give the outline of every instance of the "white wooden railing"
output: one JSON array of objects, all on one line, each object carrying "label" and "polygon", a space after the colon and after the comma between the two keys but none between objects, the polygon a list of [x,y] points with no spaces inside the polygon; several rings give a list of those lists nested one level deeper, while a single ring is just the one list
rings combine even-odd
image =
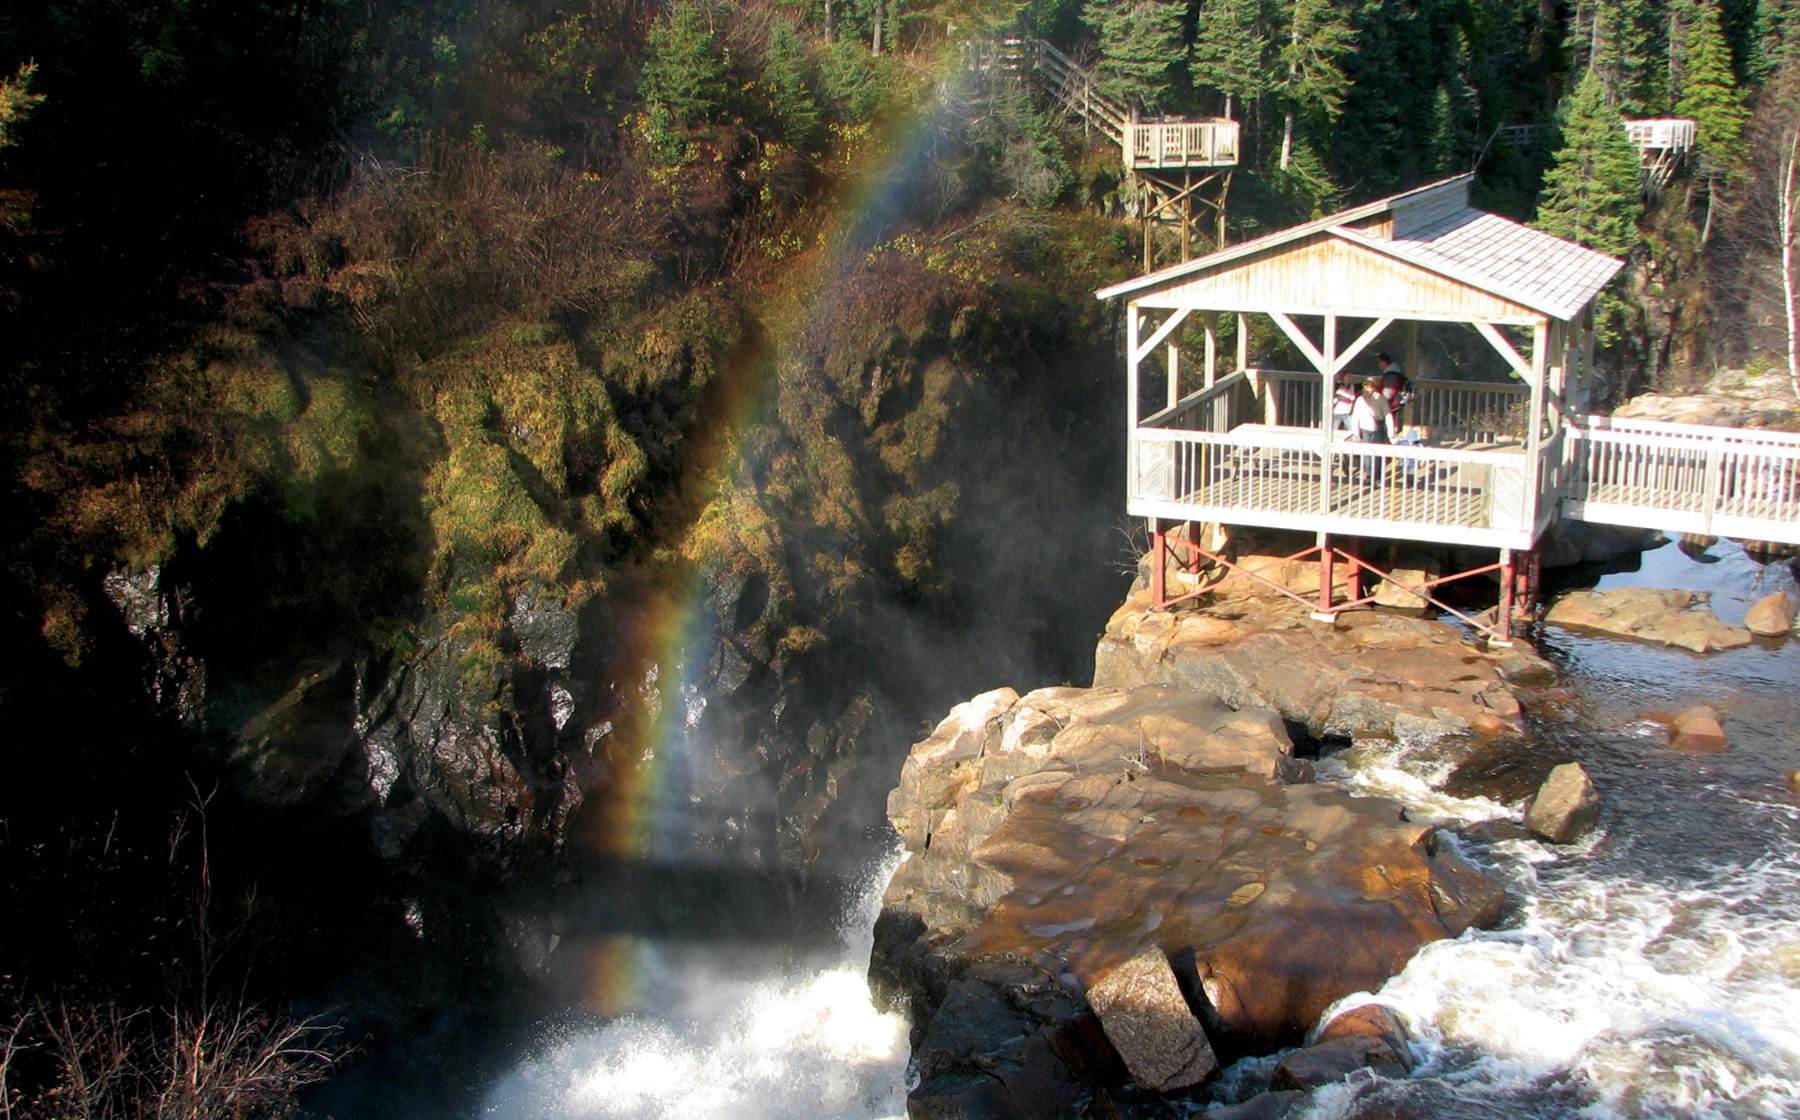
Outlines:
[{"label": "white wooden railing", "polygon": [[1800,434],[1596,417],[1568,429],[1570,465],[1564,513],[1580,520],[1687,533],[1800,544]]},{"label": "white wooden railing", "polygon": [[1519,384],[1423,380],[1409,420],[1442,446],[1365,445],[1325,431],[1320,413],[1322,380],[1317,374],[1253,369],[1231,375],[1141,422],[1131,444],[1130,505],[1135,514],[1510,547],[1533,547],[1539,530],[1554,516],[1656,530],[1800,544],[1800,434],[1600,417],[1577,417],[1547,432],[1533,464],[1526,456],[1522,414],[1530,392]]},{"label": "white wooden railing", "polygon": [[1134,168],[1231,167],[1238,163],[1239,123],[1228,119],[1209,119],[1154,122],[1133,121],[1128,127],[1128,140],[1124,153],[1127,166]]},{"label": "white wooden railing", "polygon": [[[1424,429],[1435,442],[1492,444],[1508,440],[1522,440],[1526,435],[1525,412],[1529,405],[1530,389],[1522,384],[1423,379],[1416,382],[1418,396],[1406,412],[1405,423]],[[1264,422],[1308,428],[1320,424],[1319,405],[1322,382],[1318,373],[1264,370],[1259,375],[1267,385],[1271,405],[1264,418]]]}]

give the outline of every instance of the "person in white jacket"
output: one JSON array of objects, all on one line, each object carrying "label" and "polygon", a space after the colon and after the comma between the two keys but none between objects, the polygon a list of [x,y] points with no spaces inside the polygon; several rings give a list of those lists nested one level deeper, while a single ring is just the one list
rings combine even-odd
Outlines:
[{"label": "person in white jacket", "polygon": [[[1393,411],[1382,391],[1381,379],[1376,376],[1364,379],[1362,392],[1357,396],[1351,412],[1350,425],[1354,438],[1362,442],[1388,444],[1392,443],[1397,433]],[[1377,484],[1381,481],[1383,462],[1381,457],[1367,456],[1362,459],[1362,474],[1366,480]]]}]

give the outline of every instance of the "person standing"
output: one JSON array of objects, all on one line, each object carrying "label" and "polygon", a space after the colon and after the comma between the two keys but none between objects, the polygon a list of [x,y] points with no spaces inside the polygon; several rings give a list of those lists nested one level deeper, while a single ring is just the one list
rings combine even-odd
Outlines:
[{"label": "person standing", "polygon": [[[1382,379],[1372,375],[1364,380],[1362,393],[1357,396],[1351,414],[1351,430],[1358,441],[1369,443],[1392,444],[1396,432],[1394,414],[1382,389]],[[1362,460],[1362,473],[1366,480],[1379,485],[1383,471],[1383,457],[1365,456]]]},{"label": "person standing", "polygon": [[1351,426],[1351,416],[1358,395],[1352,373],[1346,372],[1340,375],[1335,386],[1331,410],[1334,430],[1349,430]]}]

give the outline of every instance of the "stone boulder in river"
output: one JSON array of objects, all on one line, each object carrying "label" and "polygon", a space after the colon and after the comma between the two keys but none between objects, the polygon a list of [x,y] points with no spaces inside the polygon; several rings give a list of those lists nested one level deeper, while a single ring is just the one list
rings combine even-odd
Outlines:
[{"label": "stone boulder in river", "polygon": [[[1039,1096],[1120,1077],[1121,1058],[1094,1028],[1094,991],[1127,962],[1153,952],[1167,961],[1211,1044],[1231,1055],[1297,1043],[1337,998],[1377,986],[1398,971],[1421,945],[1495,920],[1504,896],[1498,885],[1391,802],[1312,782],[1311,764],[1296,757],[1280,714],[1264,708],[1236,708],[1213,696],[1160,685],[991,692],[957,708],[908,756],[888,810],[907,852],[886,892],[870,973],[877,994],[913,1009],[922,1081],[913,1096],[912,1115],[1020,1116],[1061,1112]],[[940,1020],[954,1005],[985,1009],[983,1020],[1005,1021],[976,1046]]]},{"label": "stone boulder in river", "polygon": [[1704,606],[1706,595],[1683,590],[1625,587],[1573,592],[1558,599],[1545,614],[1545,623],[1599,632],[1684,648],[1700,653],[1746,647],[1753,641],[1749,629],[1724,625],[1712,611]]}]

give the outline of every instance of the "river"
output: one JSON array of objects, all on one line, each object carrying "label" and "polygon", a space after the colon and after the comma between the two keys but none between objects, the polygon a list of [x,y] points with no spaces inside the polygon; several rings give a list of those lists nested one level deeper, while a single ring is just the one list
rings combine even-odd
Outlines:
[{"label": "river", "polygon": [[[1412,815],[1470,833],[1464,850],[1505,877],[1513,900],[1501,928],[1431,945],[1383,989],[1345,1001],[1389,1003],[1413,1027],[1420,1068],[1406,1081],[1360,1080],[1312,1093],[1305,1113],[1314,1120],[1387,1117],[1800,1117],[1800,806],[1783,776],[1800,765],[1800,642],[1761,642],[1749,649],[1704,655],[1548,629],[1541,645],[1567,671],[1575,698],[1539,724],[1539,752],[1581,760],[1603,795],[1601,826],[1580,844],[1558,850],[1520,834],[1517,809],[1486,795],[1452,796],[1453,770],[1429,747],[1361,748],[1322,762],[1323,775],[1403,801]],[[872,868],[863,896],[845,913],[837,951],[804,959],[649,946],[638,1010],[597,1025],[562,1029],[496,1085],[480,1115],[508,1120],[801,1117],[865,1120],[905,1115],[906,1023],[870,1008],[861,976],[884,867]],[[1723,542],[1701,563],[1671,545],[1645,555],[1638,571],[1604,576],[1599,586],[1634,584],[1708,590],[1721,619],[1737,624],[1755,598],[1795,583],[1786,565],[1761,566]],[[1729,750],[1711,756],[1671,751],[1655,715],[1706,702],[1725,711]],[[1213,1095],[1225,1101],[1266,1075],[1271,1058],[1228,1069]]]}]

